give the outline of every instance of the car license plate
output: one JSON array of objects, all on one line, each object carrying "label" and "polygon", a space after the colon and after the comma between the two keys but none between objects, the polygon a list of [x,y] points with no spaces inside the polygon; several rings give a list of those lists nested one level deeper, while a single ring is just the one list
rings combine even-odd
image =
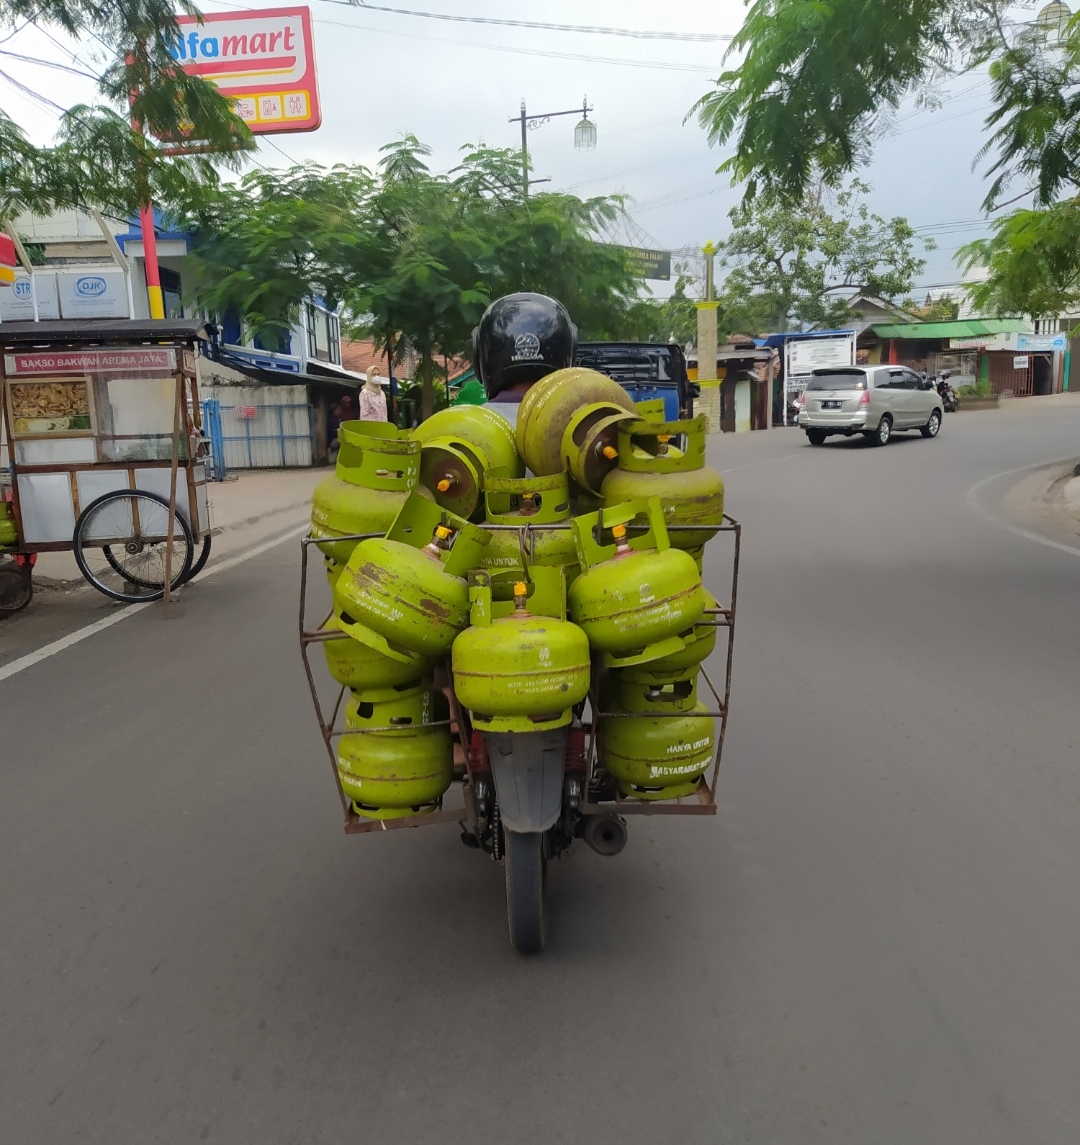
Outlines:
[{"label": "car license plate", "polygon": [[842,401],[836,400],[838,401],[822,401],[822,408],[833,410],[840,409],[844,406]]}]

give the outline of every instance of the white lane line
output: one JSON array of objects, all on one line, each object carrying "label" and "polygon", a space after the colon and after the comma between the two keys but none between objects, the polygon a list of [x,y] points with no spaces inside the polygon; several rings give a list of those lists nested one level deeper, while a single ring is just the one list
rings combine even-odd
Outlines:
[{"label": "white lane line", "polygon": [[966,498],[969,507],[979,516],[1005,531],[1022,538],[1076,556],[1080,556],[1080,548],[1055,541],[1038,534],[1011,524],[996,515],[982,505],[977,496],[987,485],[1010,476],[1066,463],[1075,460],[1073,456],[1058,459],[1015,468],[992,475],[978,482],[967,491]]},{"label": "white lane line", "polygon": [[[84,640],[98,632],[108,628],[133,615],[158,603],[153,601],[128,605],[112,614],[0,667],[0,681],[5,680]],[[198,578],[200,583],[217,572],[224,571],[253,558],[286,541],[304,535],[309,528],[306,524],[302,529],[293,529],[242,553],[213,564],[204,570]]]},{"label": "white lane line", "polygon": [[761,459],[725,469],[719,471],[722,476],[751,467],[774,463],[783,460],[801,455],[798,452],[794,452],[785,455],[781,455],[777,457]]}]

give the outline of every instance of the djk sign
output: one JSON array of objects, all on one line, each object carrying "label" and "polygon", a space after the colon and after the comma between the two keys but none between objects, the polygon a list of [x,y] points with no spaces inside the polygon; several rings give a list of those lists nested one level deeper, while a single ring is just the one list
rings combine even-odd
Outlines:
[{"label": "djk sign", "polygon": [[177,16],[180,37],[168,49],[185,71],[213,82],[223,94],[234,98],[234,110],[255,134],[302,132],[317,129],[321,122],[311,15],[307,6],[202,15],[201,22],[192,16]]}]

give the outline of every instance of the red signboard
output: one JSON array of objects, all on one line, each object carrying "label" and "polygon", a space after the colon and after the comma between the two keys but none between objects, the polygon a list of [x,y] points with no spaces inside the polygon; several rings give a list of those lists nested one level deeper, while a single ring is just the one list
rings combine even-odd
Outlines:
[{"label": "red signboard", "polygon": [[8,236],[0,233],[0,285],[9,285],[14,282],[15,276],[14,269],[18,264],[14,241]]},{"label": "red signboard", "polygon": [[235,98],[234,110],[255,134],[289,133],[315,130],[321,123],[311,16],[308,7],[290,7],[202,15],[201,22],[190,16],[177,16],[180,38],[168,49],[185,71],[213,82],[223,94]]},{"label": "red signboard", "polygon": [[237,406],[234,410],[235,417],[242,419],[254,419],[257,415],[257,406]]},{"label": "red signboard", "polygon": [[174,370],[176,362],[174,351],[169,348],[132,348],[128,349],[96,349],[77,351],[53,351],[9,354],[5,356],[5,369],[8,374],[35,375],[164,371]]}]

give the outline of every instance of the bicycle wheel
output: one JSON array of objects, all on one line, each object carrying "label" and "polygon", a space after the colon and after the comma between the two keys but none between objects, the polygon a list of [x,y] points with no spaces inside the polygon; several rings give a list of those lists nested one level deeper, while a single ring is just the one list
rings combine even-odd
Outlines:
[{"label": "bicycle wheel", "polygon": [[164,595],[166,563],[170,563],[171,587],[176,589],[189,576],[194,553],[191,530],[181,514],[173,513],[171,560],[168,551],[169,503],[161,496],[140,490],[116,490],[96,499],[80,515],[73,534],[73,550],[79,569],[90,584],[108,597],[123,602],[135,602],[159,599]]},{"label": "bicycle wheel", "polygon": [[14,561],[0,565],[0,616],[10,615],[21,610],[29,604],[33,594],[33,587],[29,568],[23,571]]},{"label": "bicycle wheel", "polygon": [[185,583],[192,581],[203,569],[207,561],[211,551],[211,535],[207,534],[203,539],[201,545],[201,550],[195,559],[185,579]]}]

